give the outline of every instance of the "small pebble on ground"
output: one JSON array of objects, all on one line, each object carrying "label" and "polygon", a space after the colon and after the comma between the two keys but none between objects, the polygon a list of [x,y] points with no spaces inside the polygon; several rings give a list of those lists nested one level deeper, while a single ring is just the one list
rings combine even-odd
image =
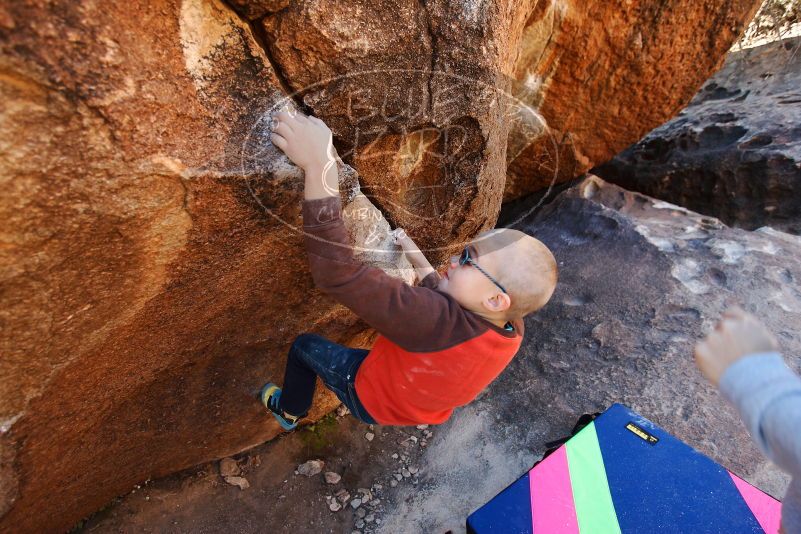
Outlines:
[{"label": "small pebble on ground", "polygon": [[233,458],[227,457],[220,460],[219,465],[219,471],[221,476],[225,478],[226,477],[236,476],[240,474],[241,471],[239,466]]},{"label": "small pebble on ground", "polygon": [[297,467],[297,473],[304,476],[311,477],[316,475],[320,473],[325,465],[322,460],[310,460]]}]

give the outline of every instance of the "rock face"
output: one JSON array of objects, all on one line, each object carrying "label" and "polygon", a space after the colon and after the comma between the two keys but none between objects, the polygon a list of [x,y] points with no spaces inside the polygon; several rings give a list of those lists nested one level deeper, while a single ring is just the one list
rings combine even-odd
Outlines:
[{"label": "rock face", "polygon": [[406,0],[373,2],[295,2],[282,11],[266,16],[257,25],[279,72],[294,95],[331,126],[342,158],[359,170],[365,192],[396,225],[406,228],[421,246],[436,257],[444,258],[444,248],[493,225],[501,204],[506,168],[505,149],[509,126],[504,116],[510,105],[508,73],[530,5],[513,7],[510,1],[471,4]]},{"label": "rock face", "polygon": [[525,111],[513,115],[507,158],[509,165],[505,199],[510,200],[545,187],[554,181],[570,180],[609,158],[679,111],[716,68],[761,3],[745,0],[726,2],[685,0],[669,2],[634,1],[630,2],[568,1],[544,0],[536,2],[523,31],[519,55],[514,65],[514,96]]},{"label": "rock face", "polygon": [[[248,448],[277,434],[279,428],[264,414],[254,395],[269,377],[280,381],[286,348],[296,334],[312,329],[344,342],[364,329],[348,312],[313,290],[299,232],[302,173],[265,140],[266,114],[284,99],[278,79],[247,26],[223,4],[198,0],[175,3],[48,4],[20,3],[2,7],[0,167],[4,190],[0,204],[3,216],[0,281],[3,297],[0,378],[0,531],[35,532],[62,530],[145,479]],[[344,188],[348,224],[359,242],[380,249],[387,244],[387,222],[356,188]],[[397,251],[372,261],[390,270],[406,268]],[[334,407],[333,398],[323,394],[312,418]],[[342,166],[345,183],[356,184],[354,170]]]},{"label": "rock face", "polygon": [[[616,153],[677,112],[689,100],[731,46],[760,3],[754,0],[657,2],[653,1],[617,2],[558,0],[455,2],[371,2],[368,8],[356,3],[295,2],[283,10],[266,15],[259,23],[270,54],[288,87],[335,130],[341,155],[361,173],[365,191],[392,221],[406,228],[429,249],[444,246],[495,220],[502,188],[507,200],[547,186],[550,182],[572,179]],[[466,194],[477,208],[464,223],[459,217]]]},{"label": "rock face", "polygon": [[560,280],[551,302],[540,312],[526,319],[526,341],[513,362],[477,401],[457,411],[449,422],[439,428],[419,465],[423,476],[418,484],[384,500],[387,511],[380,532],[441,532],[463,528],[465,517],[522,474],[543,452],[545,442],[567,435],[579,415],[602,410],[614,402],[622,402],[758,486],[781,498],[789,479],[758,452],[730,406],[701,376],[693,361],[692,344],[709,330],[728,304],[738,303],[761,318],[776,334],[792,368],[801,369],[801,238],[767,229],[751,232],[725,227],[720,221],[590,178],[562,194],[535,217],[520,213],[502,213],[506,222],[542,240],[552,249],[560,266]]},{"label": "rock face", "polygon": [[767,225],[801,235],[801,88],[801,39],[793,38],[731,53],[724,66],[700,91],[678,117],[661,126],[596,170],[598,174],[621,185],[719,218],[729,224],[751,229]]},{"label": "rock face", "polygon": [[[31,0],[0,6],[0,175],[3,228],[0,248],[2,359],[0,359],[0,530],[48,531],[66,528],[135,483],[210,459],[217,459],[273,437],[278,430],[253,397],[266,378],[279,378],[286,350],[295,335],[309,329],[343,342],[366,339],[365,326],[312,288],[298,232],[302,175],[266,140],[269,114],[288,97],[328,121],[338,137],[348,224],[365,260],[407,278],[409,267],[390,249],[383,213],[406,228],[435,258],[494,223],[503,197],[507,161],[506,145],[512,131],[516,148],[545,135],[535,119],[540,109],[551,128],[565,135],[576,123],[594,125],[600,140],[612,135],[599,126],[611,120],[599,108],[577,107],[563,132],[549,113],[566,111],[556,103],[560,92],[600,99],[595,76],[650,83],[638,63],[601,63],[594,72],[587,57],[606,57],[628,40],[638,17],[624,23],[602,2],[373,4],[231,0],[238,13],[218,0],[146,0],[108,3]],[[681,4],[688,34],[676,32],[673,7],[656,10],[657,1],[636,3],[654,28],[668,20],[675,37],[662,48],[661,39],[645,47],[674,70],[676,91],[640,92],[641,100],[662,110],[660,120],[673,108],[662,101],[685,89],[677,76],[689,64],[694,71],[713,65],[721,42],[733,37],[756,3],[719,1]],[[546,70],[535,108],[508,95],[523,63]],[[539,57],[532,42],[536,25],[557,13],[562,23]],[[632,133],[652,126],[633,115],[614,115],[617,127]],[[693,45],[698,29],[715,36],[701,57]],[[332,407],[330,395],[322,395],[313,417]],[[528,114],[523,127],[507,116],[510,110]],[[579,148],[589,161],[605,150]],[[596,51],[574,49],[570,35]],[[374,204],[360,192],[357,171]],[[364,69],[375,69],[378,77],[365,79]]]}]

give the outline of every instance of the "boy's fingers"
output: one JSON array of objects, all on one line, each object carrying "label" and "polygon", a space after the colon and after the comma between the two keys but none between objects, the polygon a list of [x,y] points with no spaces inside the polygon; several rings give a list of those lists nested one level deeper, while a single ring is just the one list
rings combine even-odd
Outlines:
[{"label": "boy's fingers", "polygon": [[277,127],[273,128],[273,132],[278,134],[282,136],[282,137],[286,137],[293,132],[291,128],[285,123],[279,121]]},{"label": "boy's fingers", "polygon": [[286,112],[280,112],[273,117],[277,118],[280,123],[291,125],[297,121],[296,117],[293,116]]},{"label": "boy's fingers", "polygon": [[704,350],[704,354],[709,354],[715,350],[719,350],[724,343],[727,338],[725,332],[713,332],[705,339],[700,343]]},{"label": "boy's fingers", "polygon": [[286,146],[287,142],[285,138],[273,132],[270,136],[271,142],[277,147],[283,150]]},{"label": "boy's fingers", "polygon": [[694,355],[695,361],[700,363],[705,358],[708,353],[708,350],[705,342],[700,342],[695,345],[694,350]]},{"label": "boy's fingers", "polygon": [[746,322],[746,318],[735,318],[731,317],[723,320],[723,330],[726,334],[730,334],[735,333],[742,330]]}]

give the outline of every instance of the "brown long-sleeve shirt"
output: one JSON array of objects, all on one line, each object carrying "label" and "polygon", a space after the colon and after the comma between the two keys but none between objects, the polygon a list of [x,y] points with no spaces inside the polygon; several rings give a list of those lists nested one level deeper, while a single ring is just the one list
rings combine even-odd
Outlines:
[{"label": "brown long-sleeve shirt", "polygon": [[360,400],[368,412],[378,423],[392,425],[436,424],[444,422],[456,407],[469,403],[505,368],[519,349],[523,333],[523,321],[514,321],[514,331],[508,331],[463,308],[451,296],[436,290],[439,274],[431,273],[416,287],[388,275],[380,269],[362,264],[354,259],[341,213],[341,203],[338,197],[304,201],[303,211],[305,239],[312,276],[317,286],[353,311],[380,334],[356,376],[355,388]]}]

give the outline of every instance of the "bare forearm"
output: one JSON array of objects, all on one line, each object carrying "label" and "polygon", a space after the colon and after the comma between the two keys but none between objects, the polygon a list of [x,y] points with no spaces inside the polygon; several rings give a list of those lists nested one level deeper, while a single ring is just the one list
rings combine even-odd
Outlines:
[{"label": "bare forearm", "polygon": [[434,271],[434,269],[430,263],[419,249],[415,246],[412,251],[404,248],[405,255],[415,269],[419,280],[423,280],[427,275]]},{"label": "bare forearm", "polygon": [[430,265],[427,267],[414,267],[417,275],[417,280],[422,281],[427,276],[433,272],[436,272]]},{"label": "bare forearm", "polygon": [[337,166],[335,161],[331,160],[328,164],[315,164],[304,170],[305,174],[305,181],[304,198],[307,200],[313,200],[339,196],[339,187]]}]

